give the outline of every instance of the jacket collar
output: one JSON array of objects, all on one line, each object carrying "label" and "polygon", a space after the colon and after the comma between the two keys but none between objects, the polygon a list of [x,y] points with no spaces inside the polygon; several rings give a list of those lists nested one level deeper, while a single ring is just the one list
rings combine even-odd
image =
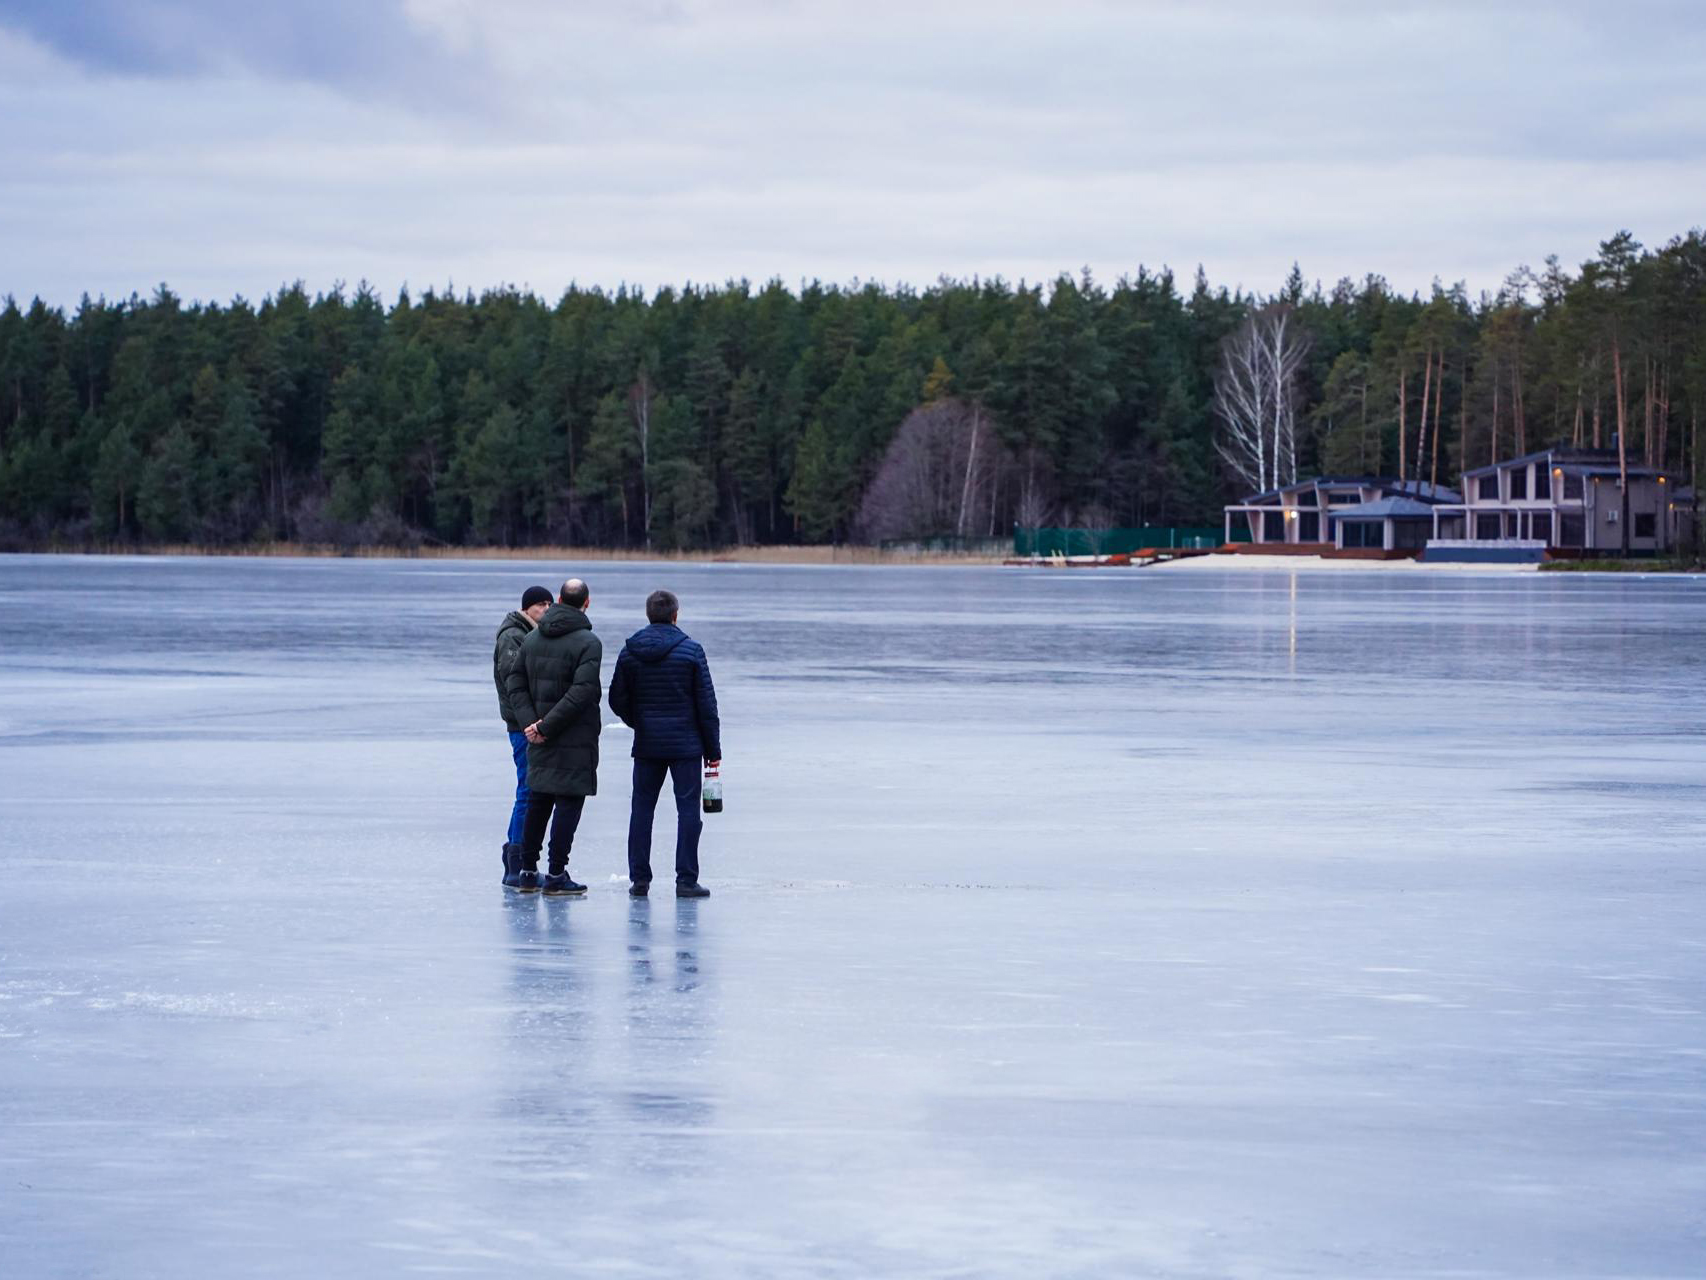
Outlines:
[{"label": "jacket collar", "polygon": [[582,610],[560,603],[553,603],[540,620],[539,627],[540,632],[547,637],[555,637],[578,631],[591,629],[590,621]]}]

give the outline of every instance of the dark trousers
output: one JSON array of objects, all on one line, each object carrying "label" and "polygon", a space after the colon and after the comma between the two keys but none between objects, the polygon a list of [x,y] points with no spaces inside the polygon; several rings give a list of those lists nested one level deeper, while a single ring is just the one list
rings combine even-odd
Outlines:
[{"label": "dark trousers", "polygon": [[650,855],[654,813],[665,777],[672,778],[677,812],[675,868],[677,883],[696,883],[699,875],[698,846],[702,828],[700,757],[669,760],[634,759],[632,804],[628,844],[630,880],[636,883],[649,883],[652,878]]},{"label": "dark trousers", "polygon": [[586,798],[580,795],[555,795],[533,790],[529,796],[523,841],[523,865],[525,870],[536,870],[548,823],[550,827],[549,870],[552,875],[564,872]]},{"label": "dark trousers", "polygon": [[507,843],[514,844],[523,843],[529,795],[527,784],[527,755],[528,741],[523,733],[510,730],[509,735],[513,761],[517,772],[517,782],[507,834]]}]

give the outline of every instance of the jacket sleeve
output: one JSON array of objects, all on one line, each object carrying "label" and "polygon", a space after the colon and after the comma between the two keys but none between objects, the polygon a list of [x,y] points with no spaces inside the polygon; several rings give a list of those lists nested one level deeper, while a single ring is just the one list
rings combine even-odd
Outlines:
[{"label": "jacket sleeve", "polygon": [[[499,635],[494,655],[494,672],[501,703],[512,719],[520,719],[519,705],[510,695],[508,688],[508,675],[515,665],[524,636],[512,630],[507,629]],[[520,722],[524,724],[532,723],[531,718]]]},{"label": "jacket sleeve", "polygon": [[695,701],[703,754],[706,760],[720,760],[722,756],[719,711],[713,682],[707,658],[701,647],[695,656]]},{"label": "jacket sleeve", "polygon": [[574,669],[569,690],[542,716],[539,732],[549,741],[589,713],[596,715],[601,696],[600,673],[602,658],[602,644],[594,635],[589,641]]},{"label": "jacket sleeve", "polygon": [[625,645],[616,660],[608,696],[610,708],[628,727],[637,728],[634,715],[631,667],[634,661]]},{"label": "jacket sleeve", "polygon": [[523,638],[508,664],[504,679],[508,706],[514,719],[525,728],[535,723],[539,718],[528,687],[525,656],[527,638]]}]

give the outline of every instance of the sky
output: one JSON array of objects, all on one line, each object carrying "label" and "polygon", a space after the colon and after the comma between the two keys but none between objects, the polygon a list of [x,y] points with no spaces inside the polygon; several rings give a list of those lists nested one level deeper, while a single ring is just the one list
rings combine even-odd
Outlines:
[{"label": "sky", "polygon": [[1550,1],[1172,0],[857,0],[0,0],[0,292],[72,307],[81,295],[147,293],[163,282],[193,300],[257,299],[296,279],[317,290],[366,280],[380,290],[525,286],[553,298],[571,283],[647,288],[743,278],[928,285],[942,276],[1045,280],[1088,267],[1106,282],[1146,265],[1262,293],[1276,290],[1295,261],[1310,281],[1378,273],[1405,291],[1464,281],[1474,293],[1553,253],[1573,266],[1621,227],[1655,245],[1706,221],[1706,4],[1696,0]]}]

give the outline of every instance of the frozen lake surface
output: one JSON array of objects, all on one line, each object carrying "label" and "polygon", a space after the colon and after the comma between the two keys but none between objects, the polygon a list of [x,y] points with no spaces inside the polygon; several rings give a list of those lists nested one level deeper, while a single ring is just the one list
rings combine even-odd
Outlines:
[{"label": "frozen lake surface", "polygon": [[[864,1277],[1701,1276],[1706,1252],[1706,581],[1545,575],[1217,574],[341,561],[119,560],[0,557],[0,1275],[18,1277],[509,1275]],[[570,866],[593,890],[579,902],[507,895],[496,881],[512,774],[488,670],[492,631],[524,586],[583,571],[609,663],[652,586],[672,586],[717,675],[725,717],[728,812],[706,820],[704,903],[625,897],[626,732],[606,730],[602,776]]]}]

